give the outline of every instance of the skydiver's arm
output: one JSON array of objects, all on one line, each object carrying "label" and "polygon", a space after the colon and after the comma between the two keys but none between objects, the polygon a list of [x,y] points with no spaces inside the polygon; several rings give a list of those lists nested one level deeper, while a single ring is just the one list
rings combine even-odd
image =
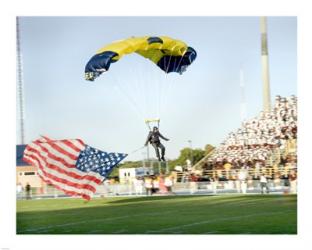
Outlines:
[{"label": "skydiver's arm", "polygon": [[149,141],[150,141],[152,133],[150,131],[147,137],[146,141],[144,145],[147,146]]},{"label": "skydiver's arm", "polygon": [[164,137],[161,133],[159,133],[159,137],[160,137],[165,140],[168,141],[169,141],[169,139]]}]

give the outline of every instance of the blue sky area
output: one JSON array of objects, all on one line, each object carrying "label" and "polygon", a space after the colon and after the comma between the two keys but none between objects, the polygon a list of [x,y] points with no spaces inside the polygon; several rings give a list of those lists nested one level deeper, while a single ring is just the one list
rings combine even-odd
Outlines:
[{"label": "blue sky area", "polygon": [[[193,148],[202,148],[207,144],[218,145],[228,133],[238,128],[241,122],[240,113],[241,94],[240,83],[240,69],[243,69],[245,81],[245,93],[247,104],[247,117],[252,118],[262,110],[262,92],[259,17],[20,17],[21,48],[23,59],[23,73],[26,144],[41,134],[59,139],[66,138],[81,138],[88,144],[103,150],[130,153],[144,144],[148,130],[144,122],[145,118],[160,117],[161,121],[160,131],[171,140],[165,143],[168,158],[176,158],[181,148],[189,146],[188,140],[192,140]],[[163,35],[182,40],[197,51],[197,58],[183,75],[173,74],[167,75],[151,62],[135,54],[124,57],[94,82],[84,80],[84,66],[98,49],[111,42],[133,36],[146,36],[144,35],[158,36]],[[275,95],[288,96],[297,93],[297,17],[268,17],[268,36],[271,94],[273,100]],[[128,160],[140,160],[143,156],[142,150],[128,156]],[[20,144],[20,131],[17,125],[17,143]]]}]

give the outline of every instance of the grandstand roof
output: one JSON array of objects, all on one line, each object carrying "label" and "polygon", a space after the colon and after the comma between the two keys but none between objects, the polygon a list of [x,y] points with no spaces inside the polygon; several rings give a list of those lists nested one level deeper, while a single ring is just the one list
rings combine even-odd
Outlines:
[{"label": "grandstand roof", "polygon": [[23,158],[23,154],[25,149],[27,145],[23,144],[24,145],[16,145],[16,166],[27,166],[31,165],[21,159]]}]

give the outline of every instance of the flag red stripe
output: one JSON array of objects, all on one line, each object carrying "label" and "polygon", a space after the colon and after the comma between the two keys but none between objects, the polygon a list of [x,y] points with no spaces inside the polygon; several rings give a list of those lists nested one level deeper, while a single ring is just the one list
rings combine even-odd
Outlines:
[{"label": "flag red stripe", "polygon": [[37,150],[33,148],[29,148],[25,154],[26,155],[30,157],[29,152],[31,152],[35,154],[40,156],[45,163],[47,164],[46,167],[47,167],[58,172],[62,174],[64,174],[76,179],[81,180],[85,179],[91,181],[96,182],[94,183],[99,184],[103,181],[91,175],[87,175],[86,173],[82,172],[81,171],[82,175],[80,175],[76,173],[71,171],[67,171],[58,166],[48,162],[48,159],[41,154],[40,151]]},{"label": "flag red stripe", "polygon": [[78,152],[79,152],[83,149],[77,147],[77,146],[73,144],[70,140],[61,140],[62,144],[63,143],[72,149]]},{"label": "flag red stripe", "polygon": [[26,156],[38,162],[38,165],[41,170],[44,174],[45,176],[51,179],[60,183],[66,184],[66,185],[74,187],[80,189],[86,189],[92,191],[93,193],[97,190],[94,187],[88,184],[82,184],[74,183],[65,179],[61,178],[58,177],[46,172],[44,168],[41,164],[38,158],[34,156]]},{"label": "flag red stripe", "polygon": [[82,147],[86,146],[85,145],[85,143],[80,139],[75,139],[77,143],[79,143],[81,146]]},{"label": "flag red stripe", "polygon": [[77,158],[77,156],[70,153],[57,145],[55,143],[51,142],[46,142],[47,144],[60,153],[67,156],[68,157],[73,160],[76,160]]},{"label": "flag red stripe", "polygon": [[[70,168],[74,168],[77,167],[73,164],[71,164],[67,162],[62,158],[57,156],[52,153],[47,149],[40,144],[42,143],[35,142],[33,143],[40,147],[42,151],[46,152],[50,158],[59,162],[66,166],[66,167]],[[30,146],[28,145],[26,149],[31,150],[27,148]],[[26,150],[25,151],[26,153]]]},{"label": "flag red stripe", "polygon": [[[39,177],[44,181],[49,184],[53,185],[56,188],[64,192],[68,195],[73,196],[80,196],[85,199],[90,200],[91,196],[82,192],[77,192],[72,190],[68,190],[63,188],[60,186],[56,184],[52,181],[48,179],[47,179],[39,173]],[[26,159],[24,160],[33,165],[38,165],[38,163],[39,162],[33,162],[32,160]],[[36,166],[38,167],[40,166]]]},{"label": "flag red stripe", "polygon": [[72,196],[79,196],[89,201],[96,191],[97,186],[105,179],[96,172],[84,172],[76,168],[76,164],[81,151],[85,149],[86,146],[82,140],[78,139],[53,140],[45,136],[43,136],[26,147],[24,154],[24,160],[34,166],[38,168],[38,174],[42,180],[52,185],[66,194]]},{"label": "flag red stripe", "polygon": [[[85,146],[85,143],[80,139],[63,140],[54,140],[46,136],[41,135],[41,137],[45,140],[39,139],[35,141],[42,142],[47,142],[62,141],[62,142],[67,141],[73,145],[75,151],[75,147],[76,148],[78,152],[82,150]],[[74,140],[78,145],[79,143],[79,146],[78,146],[71,142]]]},{"label": "flag red stripe", "polygon": [[[52,139],[46,136],[41,135],[42,138],[46,141],[52,141]],[[39,140],[40,140],[40,139],[39,138]]]},{"label": "flag red stripe", "polygon": [[62,191],[66,194],[70,196],[80,196],[85,199],[88,200],[92,199],[91,198],[90,196],[86,194],[73,191],[65,190],[67,189],[62,188],[49,180],[44,178],[44,177],[39,174],[39,176],[42,180],[48,184],[52,185],[56,188]]}]

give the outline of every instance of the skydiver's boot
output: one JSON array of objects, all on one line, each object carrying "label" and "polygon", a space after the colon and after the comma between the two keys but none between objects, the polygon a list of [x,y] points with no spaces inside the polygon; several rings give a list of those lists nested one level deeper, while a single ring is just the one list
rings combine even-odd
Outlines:
[{"label": "skydiver's boot", "polygon": [[161,160],[165,162],[166,161],[163,155],[161,158]]}]

